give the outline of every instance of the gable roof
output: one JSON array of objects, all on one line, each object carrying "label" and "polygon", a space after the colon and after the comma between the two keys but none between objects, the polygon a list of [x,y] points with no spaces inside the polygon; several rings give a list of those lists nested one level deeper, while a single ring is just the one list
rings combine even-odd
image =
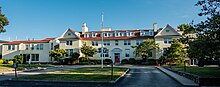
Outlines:
[{"label": "gable roof", "polygon": [[[181,34],[180,34],[172,27],[168,24],[166,25],[168,26],[166,26],[160,30],[159,31],[155,36],[155,37],[160,36],[181,36]],[[174,31],[175,34],[173,35],[161,35],[162,32],[166,29],[168,28],[171,29],[173,31]]]},{"label": "gable roof", "polygon": [[64,36],[69,30],[76,38],[73,39],[80,39],[80,37],[79,37],[74,33],[77,32],[73,30],[69,28],[70,29],[68,29],[59,37],[58,38],[58,39],[65,38]]}]

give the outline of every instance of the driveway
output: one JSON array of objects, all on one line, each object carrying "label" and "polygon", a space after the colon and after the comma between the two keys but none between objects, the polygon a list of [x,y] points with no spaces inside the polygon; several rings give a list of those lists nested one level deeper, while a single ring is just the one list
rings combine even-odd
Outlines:
[{"label": "driveway", "polygon": [[[20,81],[22,82],[16,81],[17,82],[11,81],[2,81],[0,82],[0,86],[13,87],[51,87],[185,87],[180,84],[166,75],[162,72],[153,67],[135,66],[136,67],[130,66],[128,67],[131,69],[129,73],[124,76],[126,77],[121,78],[120,81],[115,84],[105,83],[81,83],[63,82],[65,83],[59,82],[55,82],[57,83],[51,82],[40,82],[30,81],[26,82]],[[69,69],[74,67],[69,66],[64,68],[58,68],[54,70],[56,70]],[[48,70],[36,72],[35,73],[50,71],[53,69],[49,70],[48,68]],[[79,68],[80,68],[80,66],[76,67]]]}]

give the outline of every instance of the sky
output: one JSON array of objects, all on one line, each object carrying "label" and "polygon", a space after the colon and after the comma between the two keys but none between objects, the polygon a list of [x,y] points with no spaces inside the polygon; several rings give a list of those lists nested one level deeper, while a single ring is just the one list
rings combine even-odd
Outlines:
[{"label": "sky", "polygon": [[0,4],[3,12],[9,21],[9,25],[4,28],[8,31],[4,33],[0,33],[0,40],[5,40],[9,41],[18,40],[35,39],[54,38],[60,36],[66,29],[70,28],[76,31],[80,32],[82,24],[86,23],[90,31],[96,31],[100,30],[101,26],[101,17],[102,11],[104,14],[104,27],[109,27],[115,30],[144,29],[153,29],[153,23],[157,23],[159,28],[165,27],[168,24],[175,28],[180,24],[189,23],[194,19],[194,24],[199,22],[205,19],[204,17],[200,17],[197,15],[200,11],[201,7],[197,7],[194,5],[198,0],[0,0]]}]

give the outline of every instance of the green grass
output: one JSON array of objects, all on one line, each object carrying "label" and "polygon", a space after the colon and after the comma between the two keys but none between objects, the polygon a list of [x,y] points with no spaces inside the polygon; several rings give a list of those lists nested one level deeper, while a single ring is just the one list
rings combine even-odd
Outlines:
[{"label": "green grass", "polygon": [[[11,64],[0,64],[0,72],[5,71],[9,71],[14,70],[14,69]],[[46,64],[31,64],[30,66],[31,68],[44,67],[51,67],[56,65]],[[29,65],[27,64],[18,64],[18,70],[24,70],[24,68],[29,68]]]},{"label": "green grass", "polygon": [[[60,80],[69,81],[110,81],[111,79],[111,68],[101,68],[97,67],[99,68],[82,68],[67,70],[62,71],[50,72],[46,74],[35,75],[22,77],[16,79],[34,80],[55,80],[62,81]],[[127,69],[128,68],[114,68],[114,72],[113,79],[114,80],[116,79],[124,73]]]},{"label": "green grass", "polygon": [[[187,66],[186,68],[186,72],[197,75],[205,77],[220,77],[220,67],[203,67],[191,66]],[[184,71],[184,66],[172,66],[171,69],[178,71]],[[164,67],[168,67],[170,66],[166,66]]]}]

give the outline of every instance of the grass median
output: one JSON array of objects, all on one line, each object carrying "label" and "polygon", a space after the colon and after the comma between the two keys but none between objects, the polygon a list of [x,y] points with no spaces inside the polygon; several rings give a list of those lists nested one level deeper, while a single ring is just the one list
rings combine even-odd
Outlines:
[{"label": "grass median", "polygon": [[[186,68],[186,72],[196,75],[204,77],[216,77],[220,78],[220,67],[205,67],[191,66],[187,66]],[[178,71],[184,71],[184,66],[172,66],[171,69]],[[169,66],[165,66],[163,67],[170,68]]]},{"label": "grass median", "polygon": [[123,74],[127,69],[128,68],[114,68],[113,71],[114,72],[113,75],[113,79],[111,79],[111,68],[107,67],[109,68],[102,68],[98,67],[96,68],[92,67],[94,68],[82,68],[67,70],[62,71],[50,72],[46,74],[34,75],[30,76],[26,76],[15,79],[18,80],[47,80],[64,81],[111,81],[115,80]]}]

